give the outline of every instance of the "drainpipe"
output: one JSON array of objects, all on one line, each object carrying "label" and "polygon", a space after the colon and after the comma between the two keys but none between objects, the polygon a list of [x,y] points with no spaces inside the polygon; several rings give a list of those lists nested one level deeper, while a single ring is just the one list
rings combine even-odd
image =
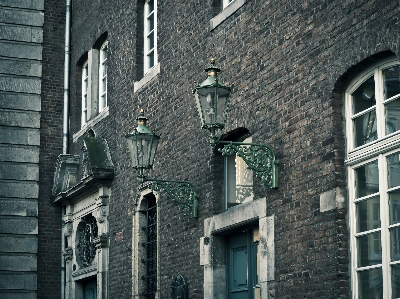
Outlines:
[{"label": "drainpipe", "polygon": [[[63,144],[62,153],[67,155],[68,151],[68,147],[69,117],[69,90],[70,56],[70,34],[71,26],[70,22],[71,16],[71,0],[66,0],[65,31],[65,47],[64,70],[64,92],[63,115]],[[62,254],[65,248],[64,223],[64,209],[62,209],[61,228],[61,293],[61,299],[65,299],[65,293],[66,271],[65,267],[66,265],[65,260],[63,254]]]}]

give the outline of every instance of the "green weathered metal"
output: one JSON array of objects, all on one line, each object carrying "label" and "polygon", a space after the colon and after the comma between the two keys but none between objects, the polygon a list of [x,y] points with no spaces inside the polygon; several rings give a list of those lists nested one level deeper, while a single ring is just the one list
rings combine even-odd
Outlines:
[{"label": "green weathered metal", "polygon": [[255,171],[257,177],[261,179],[262,184],[267,185],[271,188],[278,188],[278,168],[279,160],[276,159],[274,153],[272,149],[266,145],[239,142],[221,141],[217,140],[217,144],[225,144],[224,148],[217,150],[224,155],[231,155],[236,153],[244,160],[247,165],[249,169]]},{"label": "green weathered metal", "polygon": [[163,180],[146,179],[147,181],[151,181],[152,183],[150,188],[155,191],[158,191],[162,189],[166,191],[171,198],[173,202],[176,202],[185,215],[195,218],[198,216],[198,196],[193,185],[189,182],[185,181]]},{"label": "green weathered metal", "polygon": [[211,143],[213,144],[215,137],[215,130],[222,129],[225,125],[230,95],[233,86],[225,85],[220,82],[218,78],[218,74],[221,70],[215,66],[215,59],[211,57],[211,66],[205,69],[207,73],[207,79],[199,85],[195,82],[195,86],[193,92],[196,98],[196,103],[201,121],[202,128],[210,129],[211,135]]},{"label": "green weathered metal", "polygon": [[198,205],[198,196],[192,184],[186,181],[168,180],[162,180],[147,178],[143,170],[152,168],[153,162],[160,137],[157,135],[146,126],[147,120],[142,109],[138,119],[138,126],[133,132],[125,135],[132,160],[132,167],[138,170],[138,178],[141,183],[147,182],[151,182],[151,189],[155,191],[163,189],[167,192],[174,202],[178,203],[185,215],[190,215],[193,217],[197,217]]}]

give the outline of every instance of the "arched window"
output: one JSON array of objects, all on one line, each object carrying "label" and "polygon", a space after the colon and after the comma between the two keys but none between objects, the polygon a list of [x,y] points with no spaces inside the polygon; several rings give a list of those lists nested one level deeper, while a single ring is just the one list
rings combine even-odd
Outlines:
[{"label": "arched window", "polygon": [[134,256],[133,259],[133,268],[136,274],[136,281],[134,282],[133,289],[134,297],[150,299],[154,299],[159,298],[159,282],[158,259],[158,224],[157,201],[157,196],[146,187],[144,187],[138,191],[140,192],[138,207],[137,207],[133,221],[134,226],[133,239]]},{"label": "arched window", "polygon": [[391,58],[374,65],[358,76],[351,82],[345,93],[346,111],[347,157],[346,162],[348,174],[349,208],[350,230],[351,235],[352,285],[353,298],[371,299],[400,297],[400,146],[400,63],[398,59]]}]

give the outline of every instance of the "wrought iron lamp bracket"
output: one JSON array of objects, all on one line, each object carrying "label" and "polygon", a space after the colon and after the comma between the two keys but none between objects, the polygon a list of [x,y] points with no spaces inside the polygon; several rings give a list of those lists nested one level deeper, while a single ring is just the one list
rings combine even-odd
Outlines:
[{"label": "wrought iron lamp bracket", "polygon": [[193,218],[198,218],[198,196],[193,185],[189,182],[185,181],[167,180],[160,180],[147,178],[143,178],[144,181],[151,182],[150,189],[154,191],[160,191],[162,188],[171,197],[172,201],[178,204],[185,215],[189,215]]},{"label": "wrought iron lamp bracket", "polygon": [[278,168],[279,160],[275,158],[275,155],[272,149],[266,145],[247,143],[238,142],[224,141],[217,140],[216,143],[221,144],[225,144],[223,148],[218,150],[223,155],[227,155],[238,154],[246,163],[248,168],[254,171],[257,177],[261,179],[262,184],[267,185],[271,188],[278,188]]}]

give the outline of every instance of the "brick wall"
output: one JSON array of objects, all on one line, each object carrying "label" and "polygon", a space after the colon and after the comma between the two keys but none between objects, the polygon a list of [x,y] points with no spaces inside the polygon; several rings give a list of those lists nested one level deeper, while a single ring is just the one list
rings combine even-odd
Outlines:
[{"label": "brick wall", "polygon": [[[137,92],[133,92],[133,83],[138,80],[136,30],[136,2],[120,0],[111,4],[84,0],[74,2],[73,9],[71,72],[71,134],[80,131],[80,89],[79,60],[94,44],[101,34],[107,31],[109,43],[108,83],[110,115],[94,127],[97,136],[107,139],[116,170],[110,205],[110,298],[127,298],[131,296],[132,284],[131,255],[132,214],[137,185],[136,174],[131,168],[123,134],[135,127],[139,109],[144,108],[150,124],[162,138],[151,176],[166,179],[184,179],[193,182],[200,196],[198,219],[191,219],[183,215],[177,206],[162,191],[159,204],[160,226],[160,260],[161,298],[169,297],[171,280],[179,273],[188,279],[189,298],[203,298],[203,270],[199,263],[199,240],[203,233],[203,220],[222,211],[222,157],[213,153],[208,143],[208,133],[202,130],[191,90],[193,80],[205,80],[204,70],[211,55],[217,57],[217,65],[223,69],[221,81],[236,82],[225,133],[242,126],[251,132],[255,143],[265,143],[271,146],[280,160],[278,189],[270,190],[255,179],[256,198],[267,197],[267,215],[275,215],[275,298],[349,298],[348,240],[345,208],[320,213],[319,195],[336,187],[345,188],[342,94],[353,73],[369,63],[366,59],[378,53],[399,55],[399,4],[395,1],[249,1],[210,33],[209,22],[213,16],[213,1],[160,1],[158,10],[160,74]],[[71,140],[70,153],[79,153],[82,144]],[[124,241],[116,242],[115,235],[122,232]]]},{"label": "brick wall", "polygon": [[40,147],[40,154],[39,159],[40,167],[38,221],[38,289],[37,294],[38,298],[61,298],[61,293],[61,252],[61,207],[54,205],[51,201],[51,194],[56,160],[58,155],[62,153],[63,100],[64,82],[64,52],[65,30],[65,1],[45,0],[44,6],[43,45],[42,95],[40,126],[41,124]]}]

